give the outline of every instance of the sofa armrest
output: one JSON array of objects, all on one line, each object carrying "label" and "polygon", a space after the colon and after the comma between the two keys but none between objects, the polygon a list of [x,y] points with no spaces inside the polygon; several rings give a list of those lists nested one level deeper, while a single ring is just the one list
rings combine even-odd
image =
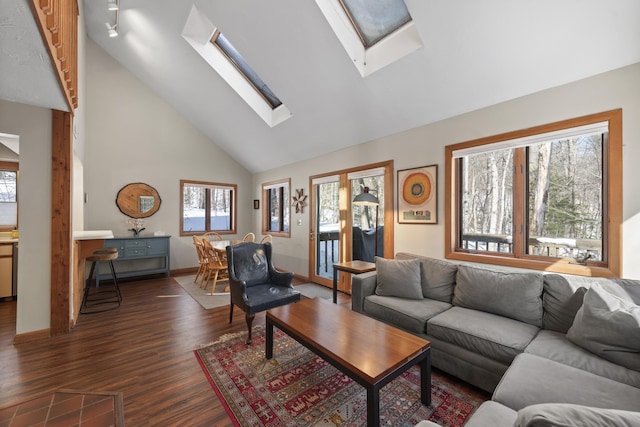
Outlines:
[{"label": "sofa armrest", "polygon": [[352,276],[352,310],[362,313],[364,313],[364,299],[368,296],[374,294],[377,282],[377,275],[375,271]]}]

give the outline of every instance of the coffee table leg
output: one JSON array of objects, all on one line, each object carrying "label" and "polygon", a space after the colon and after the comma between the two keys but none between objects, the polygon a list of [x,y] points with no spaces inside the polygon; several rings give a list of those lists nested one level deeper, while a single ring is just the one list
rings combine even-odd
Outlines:
[{"label": "coffee table leg", "polygon": [[429,406],[431,405],[431,361],[430,348],[427,351],[427,357],[420,362],[421,380],[421,401],[424,405]]},{"label": "coffee table leg", "polygon": [[380,423],[379,412],[379,390],[374,386],[370,386],[372,387],[367,387],[367,427],[379,427]]},{"label": "coffee table leg", "polygon": [[269,319],[267,316],[266,323],[266,339],[265,343],[266,343],[265,353],[266,359],[271,359],[273,356],[273,326],[274,328],[272,321],[271,323]]}]

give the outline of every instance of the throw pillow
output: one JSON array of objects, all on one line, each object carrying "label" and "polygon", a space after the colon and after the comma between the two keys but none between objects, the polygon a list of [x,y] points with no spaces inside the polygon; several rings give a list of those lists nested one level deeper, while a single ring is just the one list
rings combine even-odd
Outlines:
[{"label": "throw pillow", "polygon": [[518,411],[514,427],[572,427],[595,426],[631,426],[640,425],[640,413],[630,411],[596,408],[586,406],[571,404],[538,404],[528,406]]},{"label": "throw pillow", "polygon": [[423,299],[421,284],[420,264],[420,260],[396,260],[377,257],[375,259],[377,279],[376,294],[382,296],[391,296],[410,299]]},{"label": "throw pillow", "polygon": [[456,278],[457,264],[447,261],[401,252],[396,255],[396,259],[416,259],[420,260],[421,266],[421,281],[423,297],[449,303],[452,301],[454,287]]},{"label": "throw pillow", "polygon": [[640,306],[634,304],[631,299],[625,299],[607,292],[599,285],[594,285],[585,293],[583,304],[576,315],[573,324],[567,333],[567,339],[579,346],[605,359],[633,370],[640,371]]}]

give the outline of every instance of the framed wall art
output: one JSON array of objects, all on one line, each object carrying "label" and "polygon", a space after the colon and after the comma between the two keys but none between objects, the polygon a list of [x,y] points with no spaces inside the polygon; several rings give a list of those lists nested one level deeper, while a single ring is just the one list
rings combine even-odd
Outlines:
[{"label": "framed wall art", "polygon": [[437,224],[437,165],[430,165],[410,169],[398,170],[397,174],[398,196],[398,223],[411,224]]}]

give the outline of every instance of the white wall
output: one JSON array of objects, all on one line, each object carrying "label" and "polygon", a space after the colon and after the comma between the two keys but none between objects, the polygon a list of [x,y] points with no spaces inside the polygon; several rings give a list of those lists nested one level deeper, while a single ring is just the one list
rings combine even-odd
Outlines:
[{"label": "white wall", "polygon": [[87,113],[86,118],[87,140],[85,148],[85,192],[89,195],[86,210],[86,229],[111,229],[116,236],[131,236],[126,223],[128,217],[121,213],[115,203],[117,192],[128,183],[143,182],[157,189],[162,201],[159,211],[144,221],[146,229],[142,236],[161,230],[171,235],[171,270],[198,266],[192,238],[179,236],[180,218],[180,179],[238,184],[237,234],[228,237],[236,238],[248,232],[252,213],[251,174],[201,133],[164,101],[92,41],[87,40]]},{"label": "white wall", "polygon": [[[438,258],[444,258],[444,147],[450,144],[618,108],[623,108],[623,239],[623,273],[624,277],[640,279],[640,264],[637,257],[640,252],[640,191],[640,169],[637,164],[640,154],[640,63],[631,66],[551,89],[397,134],[307,161],[297,163],[253,176],[253,198],[259,198],[261,183],[291,177],[291,189],[304,188],[309,195],[309,176],[385,160],[393,160],[396,170],[438,163],[438,209],[439,223],[435,225],[399,225],[395,219],[395,252],[410,252]],[[308,276],[308,254],[309,214],[307,209],[304,214],[292,214],[292,228],[291,239],[278,239],[274,247],[276,263],[281,267],[292,270],[301,275]],[[252,227],[259,230],[261,218],[255,213]],[[303,219],[303,226],[295,225],[299,218]]]},{"label": "white wall", "polygon": [[51,198],[51,138],[52,114],[50,109],[31,106],[0,100],[0,130],[4,133],[20,135],[19,216],[19,253],[17,318],[16,329],[17,334],[49,328],[50,324]]}]

